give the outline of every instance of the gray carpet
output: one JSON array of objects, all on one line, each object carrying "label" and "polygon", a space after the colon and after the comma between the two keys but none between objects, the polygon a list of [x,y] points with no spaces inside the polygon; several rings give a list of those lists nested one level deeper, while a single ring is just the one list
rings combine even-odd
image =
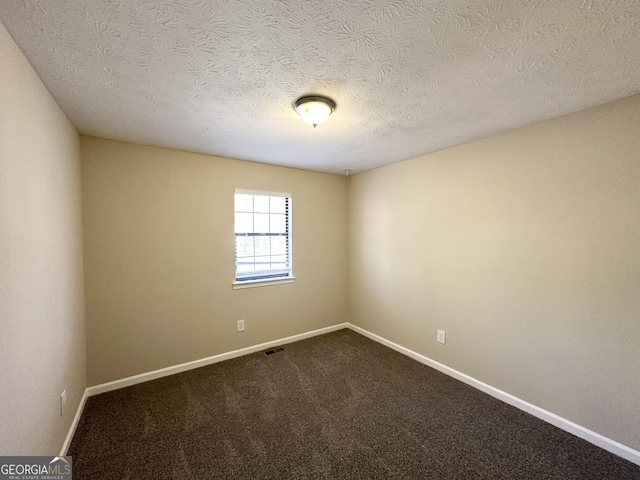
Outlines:
[{"label": "gray carpet", "polygon": [[89,398],[69,451],[73,458],[73,479],[303,479],[332,478],[527,479],[640,479],[639,467],[351,331],[344,330],[287,345],[284,350],[270,355],[258,353]]}]

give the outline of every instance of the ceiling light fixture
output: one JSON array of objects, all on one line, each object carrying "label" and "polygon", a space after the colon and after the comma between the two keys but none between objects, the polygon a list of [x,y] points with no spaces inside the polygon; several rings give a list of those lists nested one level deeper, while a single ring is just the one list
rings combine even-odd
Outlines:
[{"label": "ceiling light fixture", "polygon": [[315,128],[316,126],[325,122],[336,107],[335,102],[328,98],[319,96],[309,96],[298,99],[294,104],[294,108],[304,121],[310,124]]}]

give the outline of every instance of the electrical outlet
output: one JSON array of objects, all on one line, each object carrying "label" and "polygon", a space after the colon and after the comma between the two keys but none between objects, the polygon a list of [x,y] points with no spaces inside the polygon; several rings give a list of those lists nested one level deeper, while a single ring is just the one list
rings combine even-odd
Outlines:
[{"label": "electrical outlet", "polygon": [[444,344],[446,343],[446,332],[442,330],[437,330],[437,342]]},{"label": "electrical outlet", "polygon": [[66,389],[61,393],[60,398],[60,415],[63,416],[65,415],[67,399],[67,394]]},{"label": "electrical outlet", "polygon": [[243,319],[237,321],[237,331],[240,332],[244,331],[245,329],[245,320]]}]

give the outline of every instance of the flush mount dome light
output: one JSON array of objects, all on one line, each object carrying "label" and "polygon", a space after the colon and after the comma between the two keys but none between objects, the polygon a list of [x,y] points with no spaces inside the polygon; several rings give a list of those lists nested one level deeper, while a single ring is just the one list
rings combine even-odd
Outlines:
[{"label": "flush mount dome light", "polygon": [[312,124],[315,129],[316,126],[325,122],[336,107],[335,102],[328,98],[319,96],[308,96],[298,99],[294,104],[294,108],[306,123]]}]

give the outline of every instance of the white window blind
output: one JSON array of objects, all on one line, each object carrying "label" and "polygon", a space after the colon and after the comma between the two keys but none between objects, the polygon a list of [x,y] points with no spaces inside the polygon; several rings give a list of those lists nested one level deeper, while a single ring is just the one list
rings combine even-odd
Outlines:
[{"label": "white window blind", "polygon": [[269,192],[235,189],[235,274],[236,282],[246,282],[264,280],[274,280],[291,277],[291,195],[287,193]]}]

